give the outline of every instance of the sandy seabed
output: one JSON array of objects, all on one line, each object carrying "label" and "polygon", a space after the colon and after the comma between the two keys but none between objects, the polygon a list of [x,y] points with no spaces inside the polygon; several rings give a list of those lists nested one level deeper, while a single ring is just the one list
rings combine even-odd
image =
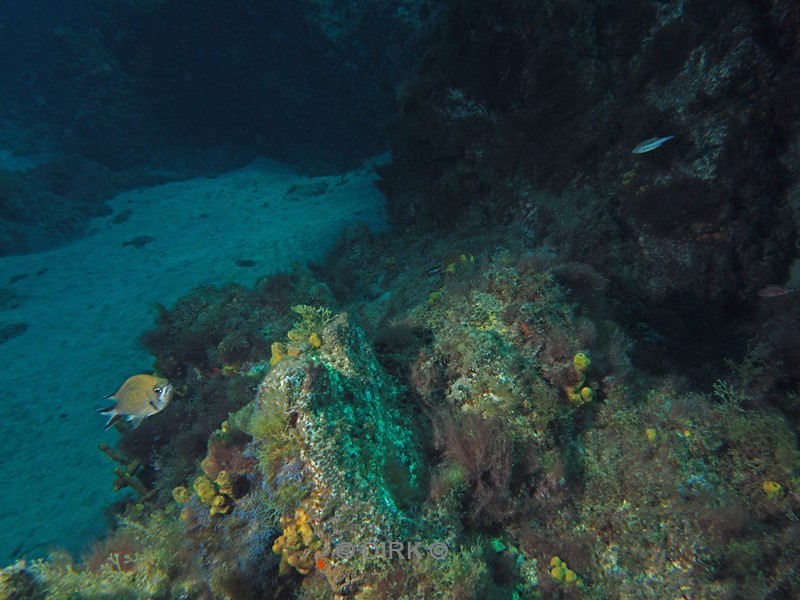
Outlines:
[{"label": "sandy seabed", "polygon": [[[338,176],[308,178],[276,162],[260,159],[243,169],[209,179],[198,179],[129,191],[109,201],[113,215],[93,220],[87,236],[68,245],[38,254],[0,257],[0,286],[13,301],[0,305],[0,328],[27,325],[22,333],[0,344],[0,402],[4,416],[0,425],[0,561],[4,565],[18,557],[40,555],[57,546],[78,553],[92,539],[102,535],[108,523],[103,511],[117,497],[112,489],[114,463],[96,448],[100,442],[115,443],[116,431],[103,432],[104,417],[94,412],[108,403],[102,399],[130,375],[151,369],[152,358],[138,341],[139,335],[154,324],[156,302],[169,306],[197,285],[236,282],[250,287],[261,276],[289,268],[294,263],[321,259],[347,223],[365,221],[374,229],[386,227],[385,200],[373,184],[375,177],[372,165]],[[157,418],[169,418],[168,409]]]}]

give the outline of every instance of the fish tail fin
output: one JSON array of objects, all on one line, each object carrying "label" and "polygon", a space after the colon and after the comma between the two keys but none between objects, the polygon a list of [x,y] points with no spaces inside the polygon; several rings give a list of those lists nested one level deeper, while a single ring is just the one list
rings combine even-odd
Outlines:
[{"label": "fish tail fin", "polygon": [[114,412],[110,417],[104,428],[106,430],[110,429],[116,422],[122,418],[120,414]]},{"label": "fish tail fin", "polygon": [[107,423],[106,422],[105,430],[107,430],[113,426],[115,422],[119,420],[121,416],[116,409],[116,403],[115,403],[105,408],[99,409],[95,412],[106,415],[110,417]]},{"label": "fish tail fin", "polygon": [[139,415],[131,415],[127,419],[133,429],[138,428],[146,417],[146,415],[143,416]]}]

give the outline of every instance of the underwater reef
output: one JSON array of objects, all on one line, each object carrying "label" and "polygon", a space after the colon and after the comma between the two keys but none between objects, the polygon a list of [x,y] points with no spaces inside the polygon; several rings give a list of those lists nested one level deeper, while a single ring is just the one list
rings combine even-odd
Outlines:
[{"label": "underwater reef", "polygon": [[[446,2],[434,31],[421,4],[402,3],[412,31],[430,34],[427,51],[397,92],[401,109],[389,133],[393,162],[378,169],[394,227],[387,233],[349,226],[324,261],[264,277],[254,286],[199,287],[160,313],[142,341],[175,391],[171,405],[133,431],[121,424],[119,442],[100,449],[109,456],[108,484],[120,491],[108,535],[78,558],[59,551],[0,569],[0,598],[354,598],[538,599],[793,598],[800,596],[800,308],[797,302],[800,158],[797,60],[800,8],[787,0],[569,2],[512,0],[500,3]],[[317,26],[299,48],[328,40],[326,62],[349,56],[356,30],[372,32],[390,16],[377,8],[355,22],[343,3],[312,2]],[[152,26],[179,4],[130,1],[128,32]],[[235,2],[228,16],[235,22],[265,18],[250,2]],[[163,45],[144,49],[129,72],[146,72]],[[169,71],[154,71],[150,90],[169,90]],[[234,39],[228,47],[246,79],[246,55]],[[350,139],[350,157],[370,144]],[[217,14],[218,3],[203,3],[206,16]],[[283,15],[293,23],[299,9],[286,6]],[[211,136],[228,126],[223,119],[207,130]],[[289,86],[281,91],[290,99],[304,91]],[[211,105],[189,116],[202,121]],[[159,108],[168,119],[178,104]]]},{"label": "underwater reef", "polygon": [[[478,1],[450,2],[434,42],[398,95],[401,109],[389,138],[393,161],[379,170],[393,220],[398,226],[441,230],[467,218],[502,224],[527,222],[532,245],[546,244],[568,259],[589,264],[609,279],[623,321],[651,330],[653,364],[695,352],[698,346],[681,344],[682,339],[736,338],[730,323],[753,314],[757,291],[766,285],[786,282],[798,249],[800,155],[798,139],[800,75],[797,66],[800,7],[787,0],[754,3],[744,0],[667,2],[639,0],[620,2],[530,2],[522,0],[490,4]],[[639,142],[663,135],[675,137],[650,153],[633,154]],[[694,358],[717,349],[703,346]]]},{"label": "underwater reef", "polygon": [[[56,551],[44,560],[21,561],[0,571],[0,598],[588,598],[743,597],[791,597],[800,591],[796,567],[800,551],[800,451],[796,436],[800,378],[781,366],[779,337],[751,341],[748,351],[701,383],[674,368],[666,376],[640,367],[637,345],[614,320],[608,282],[594,267],[525,248],[525,229],[501,227],[410,240],[395,233],[374,234],[359,226],[349,228],[324,263],[264,278],[254,287],[199,288],[159,315],[157,327],[144,337],[177,392],[170,406],[134,431],[122,426],[118,447],[104,449],[119,465],[109,464],[109,486],[116,476],[134,492],[120,496],[113,529],[78,559]],[[794,389],[774,401],[789,376]]]}]

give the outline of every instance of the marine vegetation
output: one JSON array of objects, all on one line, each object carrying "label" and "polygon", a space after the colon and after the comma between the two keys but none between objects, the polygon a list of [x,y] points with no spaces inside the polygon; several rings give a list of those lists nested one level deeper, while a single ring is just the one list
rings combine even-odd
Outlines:
[{"label": "marine vegetation", "polygon": [[[800,405],[781,373],[774,349],[763,340],[752,342],[746,354],[715,363],[704,378],[684,376],[674,364],[664,375],[643,368],[628,328],[613,318],[604,278],[591,267],[525,248],[523,233],[512,230],[476,234],[473,247],[455,252],[474,258],[430,273],[453,239],[410,247],[407,241],[354,229],[345,233],[349,249],[315,274],[306,271],[280,300],[281,314],[258,292],[285,284],[285,273],[261,282],[255,291],[228,290],[249,306],[239,317],[264,339],[226,374],[214,371],[220,338],[210,334],[206,352],[170,324],[171,339],[191,341],[192,353],[168,344],[156,364],[172,364],[177,396],[168,409],[121,436],[119,448],[107,450],[142,488],[142,497],[121,497],[114,531],[79,560],[62,555],[9,567],[1,573],[4,589],[57,598],[105,597],[324,598],[617,598],[701,596],[734,597],[745,585],[760,596],[800,589],[795,568],[800,549],[800,451],[787,408]],[[169,416],[169,436],[142,452],[130,441]],[[216,302],[210,306],[230,323],[237,303]],[[196,445],[182,446],[193,428]],[[782,405],[769,400],[785,388]]]}]

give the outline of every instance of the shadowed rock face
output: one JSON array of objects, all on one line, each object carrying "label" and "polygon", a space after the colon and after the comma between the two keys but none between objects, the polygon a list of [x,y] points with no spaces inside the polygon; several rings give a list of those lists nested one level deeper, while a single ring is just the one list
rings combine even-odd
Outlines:
[{"label": "shadowed rock face", "polygon": [[[645,0],[621,2],[510,2],[489,6],[481,2],[454,2],[439,38],[402,94],[402,113],[392,138],[393,163],[382,170],[382,188],[389,197],[391,214],[397,223],[443,228],[463,215],[476,213],[488,223],[526,222],[533,244],[548,243],[570,258],[591,263],[610,277],[636,319],[664,318],[683,327],[717,325],[746,308],[764,283],[784,281],[795,252],[796,218],[800,164],[797,93],[800,88],[800,71],[795,64],[800,45],[792,34],[800,23],[800,9],[792,2],[777,0],[760,7],[738,0],[713,4],[692,0],[681,5]],[[634,155],[631,150],[644,139],[668,135],[676,137],[652,152]]]}]

